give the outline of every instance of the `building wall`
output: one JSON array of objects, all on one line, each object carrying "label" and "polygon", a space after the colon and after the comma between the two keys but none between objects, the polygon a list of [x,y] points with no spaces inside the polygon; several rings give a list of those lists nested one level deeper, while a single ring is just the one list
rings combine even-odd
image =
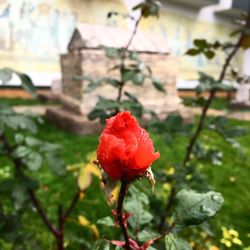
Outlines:
[{"label": "building wall", "polygon": [[[0,0],[0,25],[1,29],[0,34],[0,68],[5,67],[11,67],[17,70],[28,73],[32,78],[36,85],[46,85],[50,84],[52,79],[60,78],[60,73],[59,54],[66,52],[68,43],[76,26],[77,22],[83,22],[107,25],[118,25],[115,19],[108,22],[106,16],[108,11],[115,10],[126,13],[126,9],[122,1],[116,0],[31,0]],[[126,27],[126,22],[123,20],[118,22],[121,27]],[[14,78],[12,81],[13,84],[17,84],[18,78]]]},{"label": "building wall", "polygon": [[[60,78],[60,71],[59,54],[66,52],[67,45],[77,22],[83,22],[104,25],[127,27],[133,27],[132,22],[122,18],[117,17],[108,21],[106,17],[108,11],[114,10],[120,12],[126,13],[128,7],[131,7],[132,0],[40,0],[0,0],[0,24],[1,28],[0,37],[0,68],[5,67],[11,67],[29,74],[37,85],[50,85],[52,80]],[[162,35],[168,44],[171,53],[180,57],[181,68],[179,78],[181,80],[191,80],[197,78],[197,70],[201,70],[217,75],[219,67],[223,61],[223,54],[211,61],[207,61],[202,55],[195,58],[190,58],[184,55],[185,51],[190,47],[194,38],[206,38],[210,40],[227,40],[231,29],[228,23],[220,22],[216,19],[202,20],[201,11],[194,10],[175,6],[163,3],[159,19],[151,18],[142,21],[140,30],[152,32],[157,35]],[[16,84],[18,79],[14,78],[11,83]],[[241,62],[241,57],[237,57],[237,61]],[[134,0],[135,3],[140,0]]]}]

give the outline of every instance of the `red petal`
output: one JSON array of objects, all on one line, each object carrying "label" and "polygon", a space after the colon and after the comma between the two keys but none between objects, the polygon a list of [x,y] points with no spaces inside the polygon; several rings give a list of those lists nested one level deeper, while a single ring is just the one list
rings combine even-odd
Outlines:
[{"label": "red petal", "polygon": [[124,140],[118,138],[113,135],[107,134],[102,134],[104,135],[100,138],[100,142],[97,151],[97,158],[101,166],[104,170],[111,178],[116,179],[120,179],[122,173],[122,169],[120,167],[118,163],[120,159],[124,158],[126,149],[125,146]]}]

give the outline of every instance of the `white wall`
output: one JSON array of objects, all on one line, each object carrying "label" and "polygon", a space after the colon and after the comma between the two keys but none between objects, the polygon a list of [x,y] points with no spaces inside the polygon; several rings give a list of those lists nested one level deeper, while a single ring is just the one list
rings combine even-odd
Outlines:
[{"label": "white wall", "polygon": [[213,23],[218,21],[218,19],[216,16],[216,12],[226,10],[231,8],[232,6],[232,0],[220,0],[220,2],[218,4],[209,6],[203,8],[199,11],[198,20],[205,21]]}]

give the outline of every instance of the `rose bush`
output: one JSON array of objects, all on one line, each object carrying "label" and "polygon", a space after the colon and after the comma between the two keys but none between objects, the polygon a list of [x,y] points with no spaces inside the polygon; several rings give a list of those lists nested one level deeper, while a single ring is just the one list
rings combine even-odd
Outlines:
[{"label": "rose bush", "polygon": [[142,176],[154,161],[160,157],[160,152],[154,152],[154,146],[152,141],[149,137],[148,131],[140,127],[136,119],[132,116],[129,111],[119,113],[115,116],[106,120],[106,127],[102,133],[99,141],[99,145],[97,149],[97,158],[101,167],[112,178],[118,180],[131,180]]}]

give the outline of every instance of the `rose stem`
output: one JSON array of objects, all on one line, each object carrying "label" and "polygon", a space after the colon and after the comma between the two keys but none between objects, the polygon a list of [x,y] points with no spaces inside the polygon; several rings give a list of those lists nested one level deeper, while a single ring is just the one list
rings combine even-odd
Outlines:
[{"label": "rose stem", "polygon": [[120,189],[118,202],[117,207],[117,219],[119,223],[120,227],[125,239],[125,244],[124,248],[127,250],[128,250],[132,249],[130,248],[129,237],[127,229],[124,223],[123,216],[123,211],[122,211],[124,199],[127,192],[128,186],[128,182],[124,181],[121,182],[121,187]]}]

